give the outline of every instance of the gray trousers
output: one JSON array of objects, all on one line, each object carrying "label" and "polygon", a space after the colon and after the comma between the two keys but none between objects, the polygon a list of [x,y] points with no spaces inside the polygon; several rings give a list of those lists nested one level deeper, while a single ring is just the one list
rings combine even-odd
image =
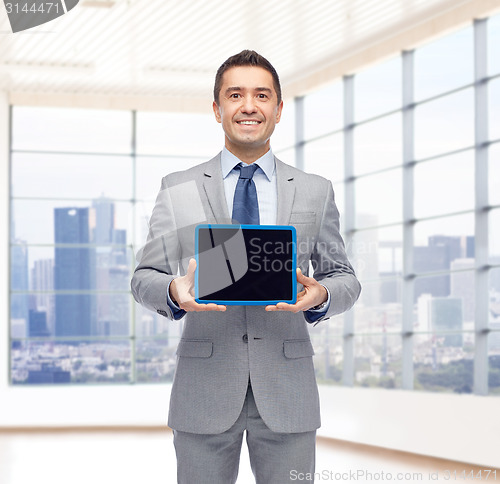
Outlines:
[{"label": "gray trousers", "polygon": [[[315,466],[315,443],[316,431],[296,433],[276,433],[271,431],[262,420],[257,409],[250,383],[241,414],[233,426],[228,430],[219,434],[195,434],[174,430],[174,444],[177,457],[177,479],[179,484],[234,484],[237,478],[243,434],[245,430],[252,471],[258,484],[283,484],[297,481],[297,474],[314,476]],[[301,482],[313,482],[313,480],[301,479]]]}]

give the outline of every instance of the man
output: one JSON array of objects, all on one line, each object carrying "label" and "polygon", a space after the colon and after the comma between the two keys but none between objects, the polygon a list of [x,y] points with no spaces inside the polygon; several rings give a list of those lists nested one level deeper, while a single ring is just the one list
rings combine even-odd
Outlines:
[{"label": "man", "polygon": [[[225,136],[224,150],[212,160],[185,171],[165,176],[151,219],[149,237],[132,280],[132,292],[139,303],[171,319],[185,318],[183,334],[177,350],[178,359],[172,390],[168,422],[174,433],[179,482],[193,484],[223,484],[236,482],[242,438],[245,429],[252,469],[257,483],[283,484],[299,473],[314,474],[315,432],[320,425],[319,402],[312,359],[314,352],[309,338],[308,323],[317,323],[350,308],[359,296],[360,286],[347,259],[339,230],[339,219],[331,183],[322,177],[306,174],[276,159],[270,148],[270,138],[281,116],[283,105],[278,75],[270,63],[254,51],[243,51],[224,62],[216,74],[213,108],[216,120],[221,123]],[[192,296],[196,262],[194,258],[194,226],[203,223],[249,223],[295,225],[297,233],[297,282],[303,286],[295,304],[280,303],[267,306],[229,306],[197,303]],[[307,277],[310,261],[314,270],[314,277]]]}]

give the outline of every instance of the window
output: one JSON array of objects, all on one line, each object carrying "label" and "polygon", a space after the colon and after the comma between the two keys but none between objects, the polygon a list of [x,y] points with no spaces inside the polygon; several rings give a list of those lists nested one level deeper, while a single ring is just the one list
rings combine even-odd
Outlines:
[{"label": "window", "polygon": [[[398,56],[321,87],[315,92],[285,103],[283,116],[272,139],[274,152],[284,161],[329,178],[333,184],[347,250],[364,289],[354,309],[310,329],[316,353],[315,362],[318,382],[327,384],[500,395],[500,196],[497,187],[500,174],[500,72],[499,53],[500,16],[496,15]],[[204,162],[219,151],[223,137],[211,114],[186,114],[28,108],[12,108],[11,275],[11,381],[15,384],[70,382],[150,382],[171,381],[175,365],[174,353],[183,323],[173,323],[133,302],[128,284],[135,264],[134,254],[146,240],[147,224],[163,175]],[[488,66],[487,72],[474,71],[483,64]],[[199,134],[192,144],[193,125]]]},{"label": "window", "polygon": [[500,79],[496,78],[495,80],[490,81],[489,86],[489,94],[488,98],[489,106],[489,131],[490,139],[495,140],[500,140]]},{"label": "window", "polygon": [[339,133],[320,138],[316,140],[306,143],[304,147],[304,171],[311,173],[317,173],[335,182],[344,180],[344,163],[343,140],[342,133]]},{"label": "window", "polygon": [[415,159],[422,159],[446,153],[452,151],[471,147],[474,143],[474,90],[470,88],[455,93],[446,95],[430,102],[417,105],[415,112]]},{"label": "window", "polygon": [[[311,330],[315,340],[327,339],[330,349],[316,356],[319,381],[335,384],[483,394],[500,394],[500,203],[497,188],[500,170],[498,119],[498,59],[489,52],[489,77],[484,77],[474,86],[474,56],[486,56],[486,51],[474,46],[474,38],[489,43],[489,50],[498,53],[499,15],[436,40],[418,49],[344,79],[344,103],[346,107],[343,129],[323,133],[320,139],[306,140],[303,148],[306,168],[335,180],[340,175],[345,178],[336,183],[343,188],[345,217],[341,220],[348,252],[363,287],[360,299],[351,311]],[[489,252],[476,251],[476,235],[489,234]],[[489,292],[476,298],[476,287],[486,276]],[[336,100],[324,97],[326,105],[318,106],[322,111],[335,110]],[[488,360],[488,370],[474,374],[475,362]],[[316,113],[305,111],[305,127],[311,122]],[[477,138],[481,131],[489,133],[488,141]],[[477,314],[488,314],[487,320],[477,320]],[[414,72],[408,87],[402,84]],[[488,109],[480,98],[486,94]],[[343,167],[338,159],[343,153]]]},{"label": "window", "polygon": [[306,121],[304,123],[304,138],[310,140],[343,128],[343,93],[341,81],[328,85],[319,90],[312,93],[304,98],[304,117]]},{"label": "window", "polygon": [[[457,154],[442,157],[417,164],[414,170],[414,213],[417,218],[421,218],[462,211],[471,211],[474,207],[474,153],[471,149]],[[444,187],[446,187],[446,196],[442,196]]]},{"label": "window", "polygon": [[402,159],[402,121],[401,112],[397,114],[386,116],[373,121],[356,126],[353,131],[354,139],[354,172],[358,175],[378,171],[383,169],[402,165]]},{"label": "window", "polygon": [[357,122],[378,116],[400,108],[402,104],[402,81],[401,58],[397,57],[384,62],[362,71],[355,76],[354,81],[355,94],[354,97],[354,118]]},{"label": "window", "polygon": [[[22,384],[154,382],[172,380],[175,363],[175,350],[183,323],[174,323],[137,305],[130,294],[130,280],[137,252],[146,239],[148,220],[163,176],[170,172],[186,168],[214,156],[220,150],[221,132],[212,115],[197,115],[16,107],[12,108],[11,185],[11,297],[10,301],[11,383]],[[190,141],[193,125],[200,134],[196,144]]]},{"label": "window", "polygon": [[473,30],[472,26],[443,37],[416,50],[414,58],[415,80],[415,100],[420,101],[472,83],[474,78],[474,59]]},{"label": "window", "polygon": [[489,75],[499,74],[500,72],[500,14],[497,14],[489,19],[487,27],[488,43],[488,71]]}]

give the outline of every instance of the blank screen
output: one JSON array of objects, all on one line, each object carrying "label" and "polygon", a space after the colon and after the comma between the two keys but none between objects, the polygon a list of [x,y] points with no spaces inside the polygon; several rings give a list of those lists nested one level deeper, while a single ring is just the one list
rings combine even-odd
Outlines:
[{"label": "blank screen", "polygon": [[241,302],[246,303],[281,301],[290,301],[294,298],[295,274],[295,243],[291,227],[281,229],[273,228],[269,229],[240,227],[222,228],[215,226],[198,228],[197,249],[198,258],[197,293],[199,301]]}]

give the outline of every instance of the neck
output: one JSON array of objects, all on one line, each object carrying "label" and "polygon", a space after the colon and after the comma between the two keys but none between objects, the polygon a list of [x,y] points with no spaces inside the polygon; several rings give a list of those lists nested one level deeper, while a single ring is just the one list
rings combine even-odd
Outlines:
[{"label": "neck", "polygon": [[269,151],[270,147],[269,142],[265,145],[252,149],[239,149],[237,147],[230,145],[226,141],[225,145],[226,149],[243,162],[247,164],[251,164],[260,158]]}]

